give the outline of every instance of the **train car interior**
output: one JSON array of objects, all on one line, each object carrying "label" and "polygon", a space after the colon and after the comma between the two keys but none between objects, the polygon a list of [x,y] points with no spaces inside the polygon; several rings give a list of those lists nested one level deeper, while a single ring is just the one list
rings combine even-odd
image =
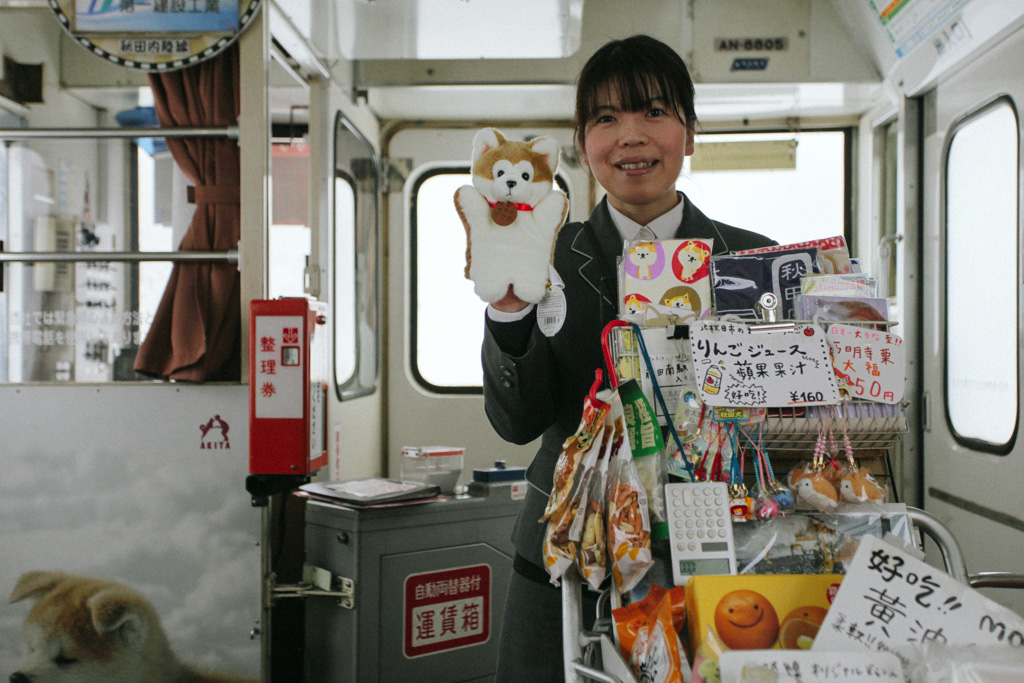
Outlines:
[{"label": "train car interior", "polygon": [[[676,49],[696,82],[697,143],[676,185],[704,214],[786,244],[842,237],[861,272],[871,274],[907,355],[898,437],[885,445],[883,475],[895,500],[929,512],[957,537],[970,572],[1024,572],[1024,444],[1018,445],[1022,366],[1021,125],[1018,102],[1024,102],[1024,3],[995,0],[357,0],[0,0],[0,594],[17,601],[0,609],[0,673],[10,676],[22,663],[26,573],[60,571],[126,582],[148,597],[181,661],[267,680],[490,680],[516,506],[491,492],[486,512],[454,509],[416,529],[403,511],[372,523],[295,492],[307,483],[401,478],[416,448],[456,448],[460,490],[498,470],[528,467],[538,445],[502,441],[485,416],[480,357],[486,307],[463,272],[468,244],[452,195],[470,182],[474,134],[490,126],[517,140],[553,138],[560,151],[555,183],[568,197],[568,221],[583,221],[604,195],[576,144],[573,118],[577,75],[589,56],[608,40],[646,33]],[[409,641],[410,578],[431,573],[476,585],[481,565],[492,588],[488,628],[478,641]],[[224,12],[234,20],[231,38],[169,68],[152,67],[179,47],[132,28],[113,36],[97,16]],[[306,413],[258,413],[277,398],[258,324],[297,315],[307,383],[296,390],[318,395]],[[266,415],[314,420],[301,439],[258,428]],[[1024,615],[1021,592],[986,586],[983,595]],[[310,467],[252,470],[250,457],[297,458]],[[454,558],[473,558],[465,574],[443,574]],[[358,551],[351,567],[318,572]]]}]

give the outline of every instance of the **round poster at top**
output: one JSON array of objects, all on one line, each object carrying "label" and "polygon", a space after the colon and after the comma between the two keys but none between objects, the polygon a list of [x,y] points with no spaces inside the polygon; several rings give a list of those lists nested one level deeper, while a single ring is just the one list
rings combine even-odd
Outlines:
[{"label": "round poster at top", "polygon": [[151,72],[170,71],[187,67],[213,57],[231,45],[248,25],[260,4],[260,0],[48,0],[50,7],[63,27],[75,41],[94,54],[120,66]]}]

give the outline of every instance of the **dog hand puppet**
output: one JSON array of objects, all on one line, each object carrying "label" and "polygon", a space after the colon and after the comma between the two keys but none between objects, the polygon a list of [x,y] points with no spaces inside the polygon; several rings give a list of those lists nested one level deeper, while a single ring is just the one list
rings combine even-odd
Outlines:
[{"label": "dog hand puppet", "polygon": [[556,236],[566,218],[568,203],[564,193],[554,188],[554,176],[559,160],[558,144],[550,138],[537,138],[529,142],[509,141],[497,130],[489,128],[478,131],[474,140],[472,162],[473,185],[462,186],[455,192],[455,204],[467,234],[466,277],[474,282],[474,291],[484,301],[492,303],[504,298],[510,286],[517,298],[536,304],[543,298],[549,283],[549,268]]}]

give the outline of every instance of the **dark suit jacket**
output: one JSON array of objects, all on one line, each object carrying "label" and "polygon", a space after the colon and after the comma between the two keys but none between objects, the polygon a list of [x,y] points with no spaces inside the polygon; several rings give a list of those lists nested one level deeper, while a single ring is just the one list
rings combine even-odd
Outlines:
[{"label": "dark suit jacket", "polygon": [[[582,223],[567,223],[558,234],[553,265],[565,283],[566,319],[559,332],[548,338],[537,328],[535,312],[514,323],[497,323],[487,319],[482,351],[485,411],[496,432],[507,441],[524,445],[542,435],[541,446],[528,469],[529,491],[513,532],[513,542],[518,553],[537,566],[543,567],[541,552],[545,523],[539,522],[549,495],[556,463],[564,441],[578,429],[584,398],[595,380],[595,370],[605,368],[599,339],[605,324],[617,317],[616,259],[621,255],[623,244],[604,199],[589,216],[605,260],[604,267]],[[771,245],[775,243],[763,236],[709,219],[683,196],[686,204],[676,238],[713,239],[713,254]]]}]

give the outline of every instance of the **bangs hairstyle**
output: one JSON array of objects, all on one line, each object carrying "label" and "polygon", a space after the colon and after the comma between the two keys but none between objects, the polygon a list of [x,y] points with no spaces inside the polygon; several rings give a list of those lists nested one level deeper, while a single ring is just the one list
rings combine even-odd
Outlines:
[{"label": "bangs hairstyle", "polygon": [[586,128],[597,112],[598,105],[607,104],[604,98],[609,89],[617,91],[621,99],[621,107],[630,113],[646,109],[654,97],[661,97],[667,110],[677,115],[681,111],[683,116],[680,120],[690,128],[696,125],[694,102],[694,86],[687,68],[681,57],[669,46],[649,36],[639,35],[625,39],[609,42],[592,55],[581,71],[577,84],[575,122],[578,145],[585,146]]}]

